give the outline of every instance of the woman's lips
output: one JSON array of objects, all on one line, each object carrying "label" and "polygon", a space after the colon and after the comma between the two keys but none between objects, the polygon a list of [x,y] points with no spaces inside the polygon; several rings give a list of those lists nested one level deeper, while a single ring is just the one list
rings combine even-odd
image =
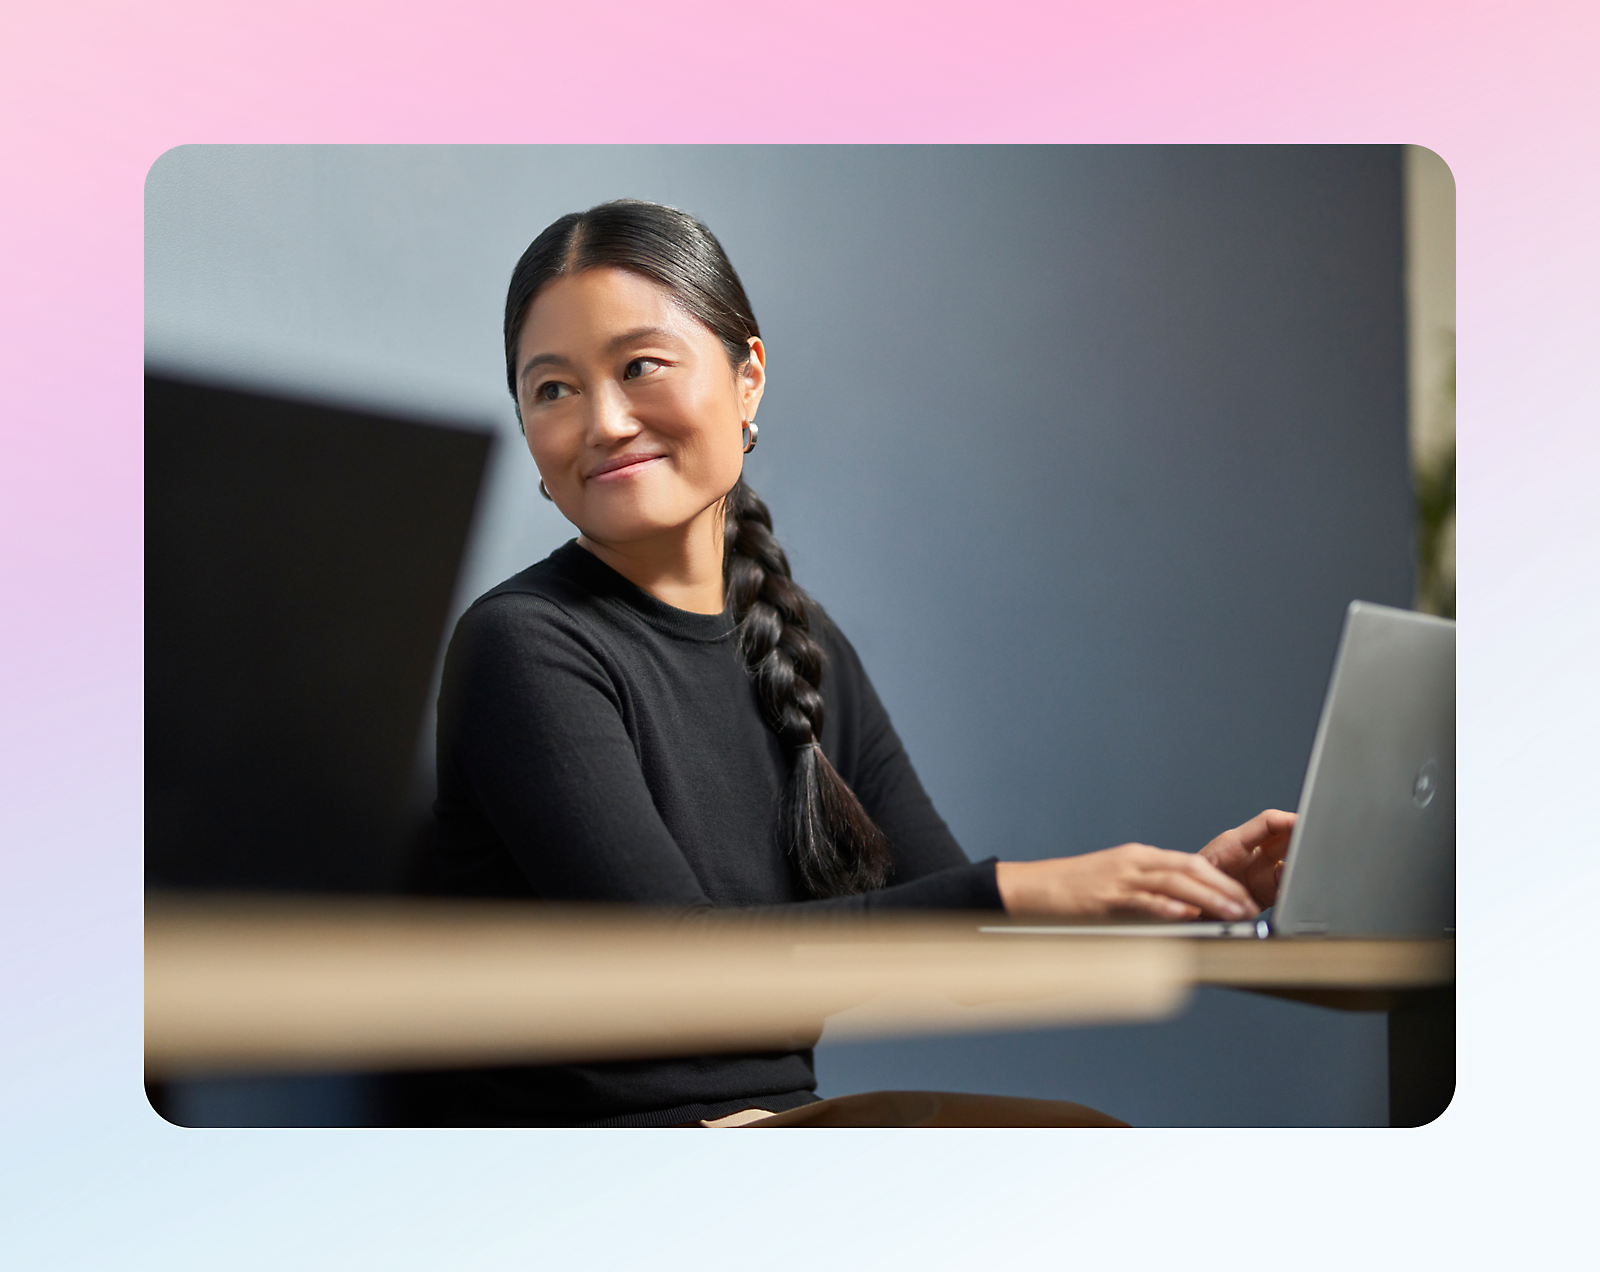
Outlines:
[{"label": "woman's lips", "polygon": [[667,456],[658,454],[628,454],[614,457],[603,462],[590,472],[586,480],[603,482],[619,480],[636,475],[646,467]]}]

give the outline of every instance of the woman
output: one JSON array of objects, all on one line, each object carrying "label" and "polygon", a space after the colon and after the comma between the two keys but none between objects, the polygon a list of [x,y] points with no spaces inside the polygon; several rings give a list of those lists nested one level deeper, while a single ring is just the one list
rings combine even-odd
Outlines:
[{"label": "woman", "polygon": [[[625,200],[563,217],[539,235],[513,271],[504,319],[508,383],[543,492],[579,530],[579,538],[481,598],[461,619],[447,655],[439,721],[438,880],[447,892],[691,908],[958,909],[1055,916],[1246,917],[1271,902],[1293,815],[1270,810],[1191,855],[1132,844],[1075,857],[1038,862],[969,862],[928,800],[852,647],[792,580],[766,508],[740,476],[766,385],[766,349],[738,276],[709,230],[682,211]],[[755,1108],[781,1114],[816,1100],[810,1051],[494,1071],[462,1079],[452,1121],[696,1124]]]}]

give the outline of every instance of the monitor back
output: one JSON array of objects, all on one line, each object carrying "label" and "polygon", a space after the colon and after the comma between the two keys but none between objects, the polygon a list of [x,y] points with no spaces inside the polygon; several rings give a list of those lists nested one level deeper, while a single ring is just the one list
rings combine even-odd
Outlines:
[{"label": "monitor back", "polygon": [[1442,936],[1455,931],[1455,625],[1451,621],[1358,601],[1350,606],[1300,800],[1298,820],[1273,921],[1275,931],[1286,935],[1387,936]]},{"label": "monitor back", "polygon": [[491,440],[490,434],[150,376],[146,382],[146,874],[149,886],[382,892],[402,884],[419,728]]}]

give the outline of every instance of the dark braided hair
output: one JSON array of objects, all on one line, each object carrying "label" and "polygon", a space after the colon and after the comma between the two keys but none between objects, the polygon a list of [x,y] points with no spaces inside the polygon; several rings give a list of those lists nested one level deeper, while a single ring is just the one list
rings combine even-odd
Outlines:
[{"label": "dark braided hair", "polygon": [[[892,865],[887,841],[822,751],[824,649],[813,634],[815,605],[793,580],[786,556],[774,537],[769,509],[741,478],[725,497],[724,583],[728,609],[737,626],[738,642],[767,725],[777,734],[790,760],[790,774],[780,800],[780,838],[805,888],[816,897],[857,893],[884,885]],[[749,339],[760,330],[740,280],[715,236],[698,219],[675,209],[642,201],[620,200],[561,217],[541,233],[517,263],[508,290],[504,330],[508,386],[516,400],[516,353],[521,330],[534,296],[554,278],[605,265],[630,270],[666,287],[680,306],[720,338],[736,371],[750,359]]]},{"label": "dark braided hair", "polygon": [[825,669],[825,651],[811,633],[812,602],[793,580],[785,553],[773,535],[768,507],[741,479],[727,497],[724,576],[729,608],[738,622],[739,643],[766,720],[791,754],[791,772],[781,800],[780,825],[784,841],[808,890],[822,896],[860,892],[884,885],[891,863],[887,842],[820,748],[825,708],[820,688]]}]

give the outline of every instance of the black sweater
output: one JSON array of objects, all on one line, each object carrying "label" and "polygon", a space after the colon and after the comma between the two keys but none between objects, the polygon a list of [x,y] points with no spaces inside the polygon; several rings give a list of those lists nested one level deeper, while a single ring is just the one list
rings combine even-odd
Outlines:
[{"label": "black sweater", "polygon": [[[439,706],[436,884],[446,894],[595,902],[633,902],[684,910],[715,907],[778,907],[785,910],[1000,909],[993,862],[969,863],[929,801],[852,647],[823,614],[818,616],[826,652],[824,751],[889,840],[895,866],[886,887],[857,897],[807,899],[778,842],[777,809],[789,766],[775,734],[765,725],[727,616],[689,613],[661,603],[573,542],[478,599],[458,623],[447,654]],[[815,1098],[811,1051],[505,1070],[476,1075],[457,1121],[568,1124],[615,1120],[658,1124],[723,1114],[756,1102],[775,1111]]]}]

